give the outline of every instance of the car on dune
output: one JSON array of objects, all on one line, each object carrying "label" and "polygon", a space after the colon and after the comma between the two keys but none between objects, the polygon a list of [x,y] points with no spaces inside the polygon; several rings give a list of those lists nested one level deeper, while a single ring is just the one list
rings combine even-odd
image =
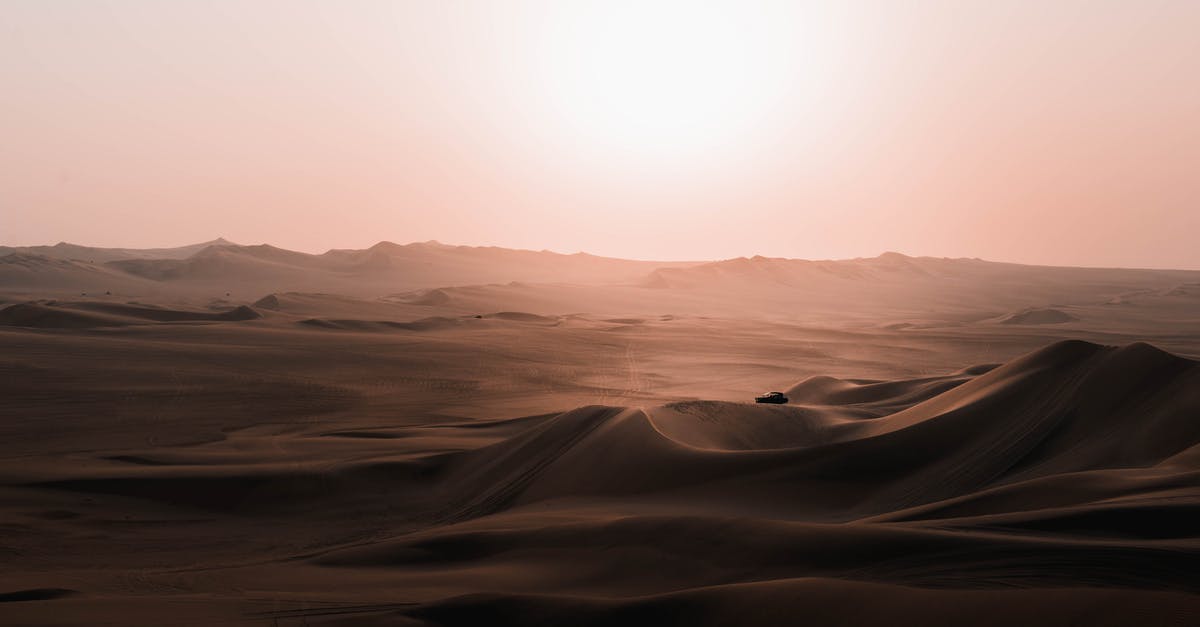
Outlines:
[{"label": "car on dune", "polygon": [[788,397],[781,392],[775,391],[771,391],[755,397],[755,403],[784,404],[788,403]]}]

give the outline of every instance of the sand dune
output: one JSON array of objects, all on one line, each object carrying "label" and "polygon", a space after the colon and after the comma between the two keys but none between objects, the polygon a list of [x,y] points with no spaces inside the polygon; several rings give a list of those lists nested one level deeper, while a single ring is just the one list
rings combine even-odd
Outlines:
[{"label": "sand dune", "polygon": [[478,330],[493,329],[497,327],[489,321],[495,321],[547,325],[555,325],[559,323],[559,319],[521,312],[499,312],[497,313],[460,317],[446,317],[438,316],[419,319],[407,322],[380,320],[329,319],[315,318],[301,320],[300,324],[322,329],[360,331],[368,332],[373,331],[401,330],[416,331]]},{"label": "sand dune", "polygon": [[[231,597],[206,576],[187,583],[238,623],[338,620],[350,623],[517,624],[556,623],[774,624],[801,612],[819,624],[848,614],[872,624],[901,611],[901,624],[949,624],[985,612],[995,624],[1093,621],[1099,624],[1189,624],[1200,615],[1195,526],[1200,520],[1200,364],[1141,343],[1114,347],[1066,340],[1001,364],[897,381],[808,377],[789,388],[794,404],[778,407],[723,401],[682,401],[641,407],[599,405],[511,420],[458,421],[369,428],[244,430],[207,443],[113,450],[73,465],[4,464],[4,489],[40,509],[70,544],[89,542],[88,529],[124,510],[142,521],[143,542],[165,542],[191,535],[212,547],[194,568],[284,599],[259,610]],[[50,606],[58,617],[133,602],[117,588],[81,574],[29,578],[18,588],[14,575],[1,577],[21,621],[42,622]],[[534,316],[507,314],[427,323],[557,328]],[[225,535],[250,526],[281,529],[287,520],[288,542],[231,542]],[[301,600],[329,583],[358,590],[340,602],[315,605]],[[182,549],[164,545],[155,552],[170,563]],[[169,569],[152,577],[178,581]]]},{"label": "sand dune", "polygon": [[1077,317],[1059,309],[1051,308],[1030,308],[1012,314],[1001,319],[1000,324],[1058,324],[1077,321]]},{"label": "sand dune", "polygon": [[990,370],[993,365],[978,365],[954,374],[900,381],[844,380],[826,376],[812,377],[787,389],[786,393],[793,402],[811,405],[828,405],[851,406],[878,414],[890,413],[940,394]]},{"label": "sand dune", "polygon": [[14,304],[0,309],[0,325],[42,328],[88,328],[157,322],[240,321],[253,320],[262,316],[253,309],[243,305],[221,312],[191,311],[139,305],[98,302],[69,302],[46,301]]},{"label": "sand dune", "polygon": [[[847,624],[1198,624],[1200,490],[1200,321],[1193,272],[1035,267],[887,254],[876,258],[819,262],[757,258],[669,267],[550,253],[418,244],[316,254],[219,242],[199,248],[90,263],[20,252],[0,258],[0,398],[0,491],[5,524],[0,546],[0,617],[15,624],[170,624],[185,616],[195,624]],[[789,405],[756,405],[750,399],[766,389],[786,391]]]},{"label": "sand dune", "polygon": [[548,283],[567,282],[590,285],[634,282],[654,268],[687,266],[687,262],[632,261],[582,254],[567,255],[545,251],[530,251],[488,247],[451,246],[430,242],[401,245],[383,242],[365,250],[332,250],[322,254],[303,253],[268,245],[236,245],[222,239],[173,249],[105,249],[63,243],[53,246],[0,248],[0,295],[9,290],[57,297],[75,291],[119,291],[127,296],[168,295],[175,299],[236,293],[241,299],[256,291],[255,299],[272,292],[327,292],[362,297],[377,297],[405,290],[430,289],[446,286],[521,281]]},{"label": "sand dune", "polygon": [[265,279],[282,280],[293,279],[299,271],[321,269],[320,260],[311,255],[286,250],[266,245],[254,246],[220,245],[207,247],[184,259],[134,259],[111,261],[106,265],[132,275],[156,281],[188,280],[195,281],[228,280],[252,281]]},{"label": "sand dune", "polygon": [[[494,625],[558,624],[567,623],[597,627],[627,625],[645,621],[674,621],[678,624],[772,626],[800,621],[822,625],[892,625],[917,627],[930,624],[1000,626],[1015,624],[1065,624],[1084,619],[1089,625],[1108,626],[1123,625],[1133,617],[1166,617],[1161,625],[1184,625],[1195,616],[1190,595],[1174,593],[1131,593],[1120,591],[1074,590],[946,591],[838,581],[807,578],[726,585],[626,600],[609,598],[565,599],[551,595],[526,594],[500,598],[488,594],[463,597],[409,611],[410,615],[442,625],[470,625],[482,620]],[[376,608],[376,615],[401,614],[404,609]]]},{"label": "sand dune", "polygon": [[242,246],[227,243],[207,246],[186,257],[176,258],[140,257],[108,261],[106,265],[126,274],[171,285],[177,289],[197,288],[221,282],[299,291],[333,291],[352,294],[378,296],[402,287],[430,289],[442,286],[492,282],[530,281],[539,282],[571,282],[589,284],[631,281],[655,267],[687,265],[673,262],[646,262],[607,258],[583,254],[566,255],[544,251],[527,251],[488,247],[449,246],[431,242],[404,245],[382,242],[366,250],[332,250],[319,255],[291,251],[268,245]]},{"label": "sand dune", "polygon": [[[877,419],[829,407],[769,407],[691,402],[646,410],[605,407],[585,408],[559,415],[516,437],[439,461],[440,506],[425,530],[322,553],[313,562],[324,567],[444,571],[465,567],[543,574],[538,592],[463,597],[380,612],[415,616],[442,624],[467,624],[485,617],[503,624],[527,624],[531,617],[601,625],[654,620],[693,624],[772,624],[827,596],[870,599],[861,619],[881,622],[905,596],[889,586],[916,586],[938,609],[905,609],[934,624],[988,608],[1001,614],[996,624],[1082,620],[1099,603],[1106,603],[1110,624],[1139,619],[1182,625],[1199,615],[1194,578],[1197,466],[1177,456],[1200,445],[1200,365],[1140,344],[1117,348],[1069,341],[1049,347],[996,369],[981,368],[948,377],[955,387]],[[932,381],[828,385],[849,402],[900,405]],[[1080,582],[1118,589],[1104,594],[1074,589]],[[1068,388],[1058,396],[1043,394],[1045,384]],[[989,596],[978,589],[1027,589]]]},{"label": "sand dune", "polygon": [[[210,298],[236,298],[247,305],[272,293],[324,293],[434,308],[423,316],[513,310],[549,315],[584,312],[632,318],[648,312],[738,316],[752,310],[757,315],[870,320],[877,324],[886,311],[894,328],[926,328],[1001,318],[1012,324],[1047,324],[1067,321],[1084,307],[1148,297],[1178,301],[1174,306],[1187,307],[1188,286],[1197,284],[1200,273],[1184,271],[1038,267],[976,260],[912,257],[890,252],[873,258],[819,261],[754,257],[705,263],[637,261],[489,247],[449,246],[432,242],[402,245],[385,242],[364,250],[332,250],[322,254],[301,253],[267,245],[237,245],[222,240],[176,249],[89,249],[67,245],[21,249],[0,260],[0,298],[15,300],[111,292],[130,298],[156,297],[194,304]],[[67,257],[80,252],[96,252],[89,261],[72,261]]]},{"label": "sand dune", "polygon": [[91,263],[100,263],[128,259],[183,259],[211,246],[221,246],[236,245],[223,238],[218,238],[211,241],[178,247],[166,248],[133,249],[129,248],[105,248],[79,245],[63,242],[50,246],[6,247],[0,245],[0,256],[12,253],[19,253],[42,256],[62,260],[76,260]]},{"label": "sand dune", "polygon": [[345,320],[311,319],[303,320],[299,323],[318,328],[336,330],[367,331],[392,330],[427,331],[449,330],[458,329],[475,321],[457,318],[438,317],[431,317],[409,322],[378,321],[360,320]]},{"label": "sand dune", "polygon": [[[448,460],[443,482],[454,496],[429,530],[322,554],[315,563],[328,567],[452,569],[466,565],[554,573],[549,594],[476,597],[437,602],[402,612],[452,625],[500,615],[519,625],[530,616],[570,616],[586,625],[664,619],[723,625],[712,613],[658,614],[649,608],[685,597],[700,607],[720,607],[752,624],[768,624],[802,608],[789,598],[807,593],[800,581],[822,581],[825,593],[839,595],[864,584],[918,586],[932,597],[977,608],[997,599],[961,589],[1069,587],[1080,582],[1126,589],[1166,589],[1167,612],[1155,613],[1135,594],[1111,606],[1113,625],[1144,612],[1170,622],[1174,612],[1182,625],[1197,616],[1195,567],[1196,465],[1167,461],[1200,443],[1200,365],[1140,344],[1116,349],[1077,342],[1051,346],[884,418],[856,418],[803,408],[697,404],[656,409],[586,408],[563,414],[522,435]],[[679,514],[650,513],[599,520],[554,520],[539,503],[557,503],[550,510],[630,512],[665,502]],[[1058,592],[1068,608],[1046,609],[1078,620],[1095,598],[1068,589]],[[765,606],[750,604],[739,593],[768,585],[779,588]],[[1049,401],[1039,386],[1067,384],[1069,391]],[[508,511],[515,514],[482,526],[465,522]],[[1027,608],[1038,605],[1036,592],[1011,595]],[[561,551],[573,556],[568,569],[552,560]],[[592,594],[564,595],[573,586],[592,587]],[[628,576],[619,582],[602,579],[618,568]],[[627,587],[619,602],[599,599]],[[1052,481],[1056,501],[1039,482]],[[877,515],[894,511],[908,512],[887,520]],[[1048,615],[1035,613],[1028,620],[1046,623]],[[910,392],[910,384],[895,386],[898,396]],[[923,620],[948,620],[935,610]],[[1144,373],[1121,386],[1128,372]],[[937,527],[911,524],[935,518]]]},{"label": "sand dune", "polygon": [[0,257],[0,293],[15,294],[19,297],[27,295],[52,295],[89,293],[98,294],[114,291],[125,293],[154,293],[153,286],[138,277],[133,277],[99,264],[94,264],[82,261],[66,260],[22,253],[13,253]]},{"label": "sand dune", "polygon": [[[472,453],[454,465],[451,482],[471,486],[491,484],[487,492],[472,497],[457,516],[489,514],[509,506],[568,496],[633,494],[709,486],[716,476],[730,485],[730,493],[706,492],[709,502],[725,498],[740,501],[739,476],[759,494],[773,489],[783,515],[795,505],[789,495],[804,494],[804,507],[820,507],[824,517],[852,519],[959,497],[1002,484],[1091,470],[1156,466],[1200,443],[1200,366],[1143,344],[1114,349],[1081,342],[1059,343],[921,400],[909,382],[885,390],[867,385],[871,405],[903,408],[878,418],[855,411],[864,398],[851,396],[847,407],[767,407],[714,403],[685,403],[650,409],[584,408],[558,416],[522,436]],[[592,472],[614,451],[621,451],[620,464],[601,473]],[[837,476],[843,480],[835,494],[821,487],[823,481]],[[754,455],[730,456],[728,451],[760,451]],[[855,502],[850,510],[841,506],[848,498]]]}]

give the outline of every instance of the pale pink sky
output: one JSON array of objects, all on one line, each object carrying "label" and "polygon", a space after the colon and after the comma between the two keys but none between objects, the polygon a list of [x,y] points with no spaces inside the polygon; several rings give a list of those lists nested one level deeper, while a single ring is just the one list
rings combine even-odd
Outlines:
[{"label": "pale pink sky", "polygon": [[508,2],[6,0],[0,7],[0,244],[77,243],[127,247],[177,245],[218,237],[312,251],[424,240],[661,259],[720,258],[755,254],[810,258],[872,256],[884,251],[1055,264],[1200,268],[1200,1],[656,3]]}]

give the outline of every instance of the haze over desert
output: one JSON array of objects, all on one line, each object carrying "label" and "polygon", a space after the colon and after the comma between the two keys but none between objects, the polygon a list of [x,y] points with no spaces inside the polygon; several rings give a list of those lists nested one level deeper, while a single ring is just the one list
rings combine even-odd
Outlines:
[{"label": "haze over desert", "polygon": [[0,542],[0,625],[511,626],[1200,626],[1200,245],[1200,2],[773,1],[280,1],[7,0],[0,4]]},{"label": "haze over desert", "polygon": [[[60,245],[0,255],[5,414],[3,476],[6,526],[5,615],[14,623],[293,624],[322,621],[351,624],[779,624],[800,613],[827,624],[1191,623],[1197,616],[1195,521],[1200,434],[1200,272],[1043,267],[899,255],[836,261],[755,258],[668,264],[426,242],[313,255],[221,241],[180,249],[124,251]],[[787,405],[754,405],[753,396],[769,388],[786,393]]]}]

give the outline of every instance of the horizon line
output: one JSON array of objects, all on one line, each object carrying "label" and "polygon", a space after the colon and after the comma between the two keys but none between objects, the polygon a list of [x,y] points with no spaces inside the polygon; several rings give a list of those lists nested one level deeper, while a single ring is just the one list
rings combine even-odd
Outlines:
[{"label": "horizon line", "polygon": [[757,258],[792,261],[831,262],[876,259],[890,255],[898,255],[904,258],[917,259],[965,260],[1024,266],[1113,270],[1132,270],[1200,272],[1200,268],[1063,264],[991,259],[975,256],[916,255],[894,250],[886,250],[874,256],[816,258],[777,256],[757,254],[705,259],[659,259],[612,256],[583,251],[565,252],[548,248],[537,249],[491,244],[468,244],[448,243],[435,239],[399,243],[393,240],[383,239],[363,248],[343,247],[331,247],[319,252],[297,248],[288,248],[266,242],[254,244],[236,242],[221,236],[212,239],[174,246],[111,246],[83,244],[62,240],[53,244],[0,244],[0,248],[18,249],[29,248],[53,248],[61,246],[74,246],[104,250],[124,250],[135,251],[166,250],[202,246],[206,247],[224,245],[241,247],[268,246],[282,250],[317,256],[336,251],[367,250],[381,244],[391,244],[404,247],[425,244],[429,244],[453,248],[488,248],[524,252],[557,254],[565,256],[582,255],[605,259],[652,263],[685,263],[704,264]]}]

